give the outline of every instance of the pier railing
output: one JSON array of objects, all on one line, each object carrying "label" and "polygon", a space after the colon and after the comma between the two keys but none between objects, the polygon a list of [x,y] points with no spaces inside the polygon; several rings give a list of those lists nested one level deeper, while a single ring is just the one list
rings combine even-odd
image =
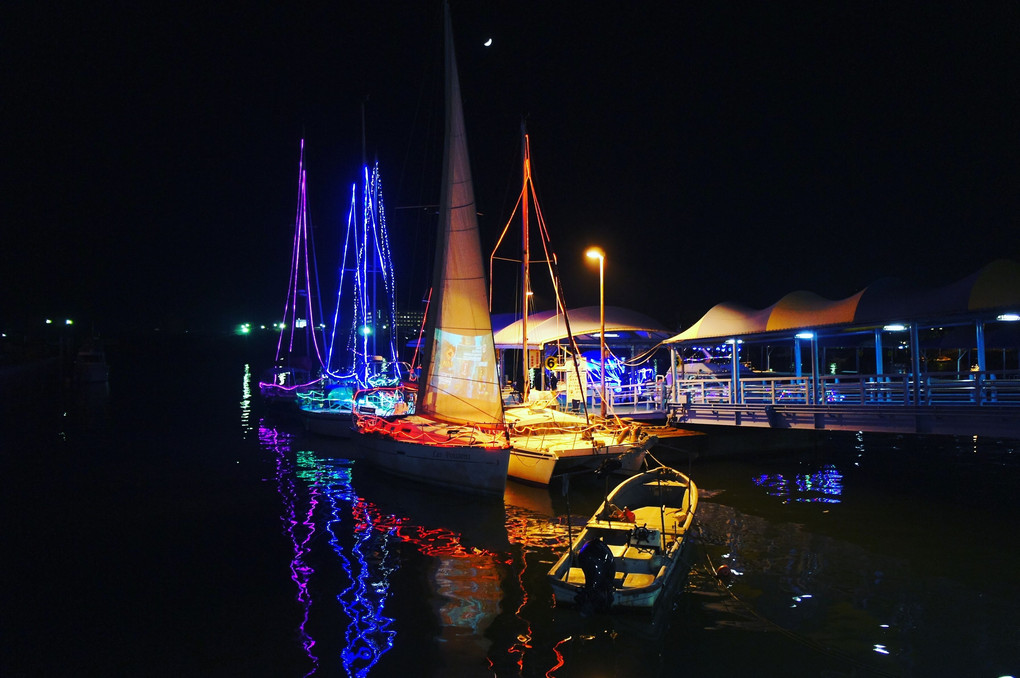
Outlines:
[{"label": "pier railing", "polygon": [[674,403],[707,404],[715,403],[724,404],[895,405],[916,406],[939,405],[1020,405],[1020,370],[991,372],[933,373],[924,375],[917,381],[909,375],[825,375],[815,378],[786,376],[744,377],[738,378],[737,397],[733,397],[730,378],[694,379],[681,382],[669,402]]}]

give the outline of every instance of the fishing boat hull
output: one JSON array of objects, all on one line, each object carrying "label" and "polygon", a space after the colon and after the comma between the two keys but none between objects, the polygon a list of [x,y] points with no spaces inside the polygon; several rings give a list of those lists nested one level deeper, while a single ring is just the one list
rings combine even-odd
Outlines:
[{"label": "fishing boat hull", "polygon": [[[547,577],[558,603],[577,606],[590,611],[652,611],[675,592],[689,570],[690,529],[697,508],[698,492],[696,485],[685,475],[669,467],[660,467],[627,479],[617,486],[572,542],[571,547],[551,568]],[[605,553],[605,563],[601,569],[592,565],[592,553]],[[618,515],[625,508],[633,515]]]}]

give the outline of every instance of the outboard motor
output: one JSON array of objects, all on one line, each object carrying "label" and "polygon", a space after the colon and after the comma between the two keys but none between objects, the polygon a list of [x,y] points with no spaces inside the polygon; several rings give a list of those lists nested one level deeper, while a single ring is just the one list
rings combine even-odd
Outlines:
[{"label": "outboard motor", "polygon": [[575,597],[575,602],[584,616],[593,612],[606,613],[612,607],[615,575],[615,564],[612,552],[602,539],[598,538],[583,545],[578,554],[578,561],[585,577],[585,584]]}]

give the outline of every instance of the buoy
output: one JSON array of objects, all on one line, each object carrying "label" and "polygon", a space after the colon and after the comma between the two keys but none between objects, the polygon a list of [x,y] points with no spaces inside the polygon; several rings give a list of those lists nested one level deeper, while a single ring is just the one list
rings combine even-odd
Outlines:
[{"label": "buoy", "polygon": [[732,577],[732,573],[731,569],[728,565],[722,564],[716,570],[716,576],[719,580],[723,582],[727,582]]}]

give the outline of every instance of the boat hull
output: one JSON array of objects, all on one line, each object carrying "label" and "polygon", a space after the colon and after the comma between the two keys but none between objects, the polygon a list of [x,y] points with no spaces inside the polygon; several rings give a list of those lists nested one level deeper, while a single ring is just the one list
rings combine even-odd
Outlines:
[{"label": "boat hull", "polygon": [[557,466],[558,458],[555,453],[540,450],[532,451],[521,448],[513,448],[510,452],[508,468],[508,476],[523,482],[540,485],[548,485]]},{"label": "boat hull", "polygon": [[352,413],[348,411],[322,410],[315,410],[300,408],[299,415],[307,432],[317,435],[345,439],[351,439],[354,434]]},{"label": "boat hull", "polygon": [[590,443],[582,440],[579,435],[565,434],[556,434],[568,440],[557,442],[553,436],[542,438],[533,436],[526,440],[511,435],[511,453],[508,473],[510,477],[524,482],[541,485],[548,485],[553,475],[573,470],[597,468],[609,458],[621,461],[621,470],[630,475],[641,470],[648,449],[658,440],[654,437],[648,437],[638,444],[611,444],[593,449]]},{"label": "boat hull", "polygon": [[109,373],[109,367],[104,363],[90,363],[76,365],[76,377],[79,383],[100,383],[108,381]]},{"label": "boat hull", "polygon": [[[608,610],[653,612],[664,598],[671,597],[690,569],[689,553],[690,543],[689,533],[698,503],[698,488],[688,477],[668,467],[662,467],[634,476],[620,483],[576,537],[567,553],[563,554],[550,570],[547,578],[559,604],[584,606],[593,598],[589,595],[601,586],[603,592],[612,590],[607,596]],[[608,575],[601,580],[586,582],[586,571],[580,566],[582,549],[592,542],[606,551],[613,564],[611,582]],[[628,518],[614,512],[627,507],[634,508]]]},{"label": "boat hull", "polygon": [[511,478],[532,484],[547,485],[554,474],[584,468],[596,468],[609,459],[619,459],[626,473],[635,473],[641,470],[646,452],[658,439],[647,435],[640,426],[609,421],[590,421],[583,417],[544,407],[520,406],[506,409],[504,415],[509,427],[509,437],[512,450],[508,473]]},{"label": "boat hull", "polygon": [[380,433],[364,433],[355,431],[353,439],[365,450],[364,459],[381,470],[401,477],[472,494],[502,496],[505,490],[510,453],[510,449],[496,449],[478,446],[436,446],[395,439]]}]

